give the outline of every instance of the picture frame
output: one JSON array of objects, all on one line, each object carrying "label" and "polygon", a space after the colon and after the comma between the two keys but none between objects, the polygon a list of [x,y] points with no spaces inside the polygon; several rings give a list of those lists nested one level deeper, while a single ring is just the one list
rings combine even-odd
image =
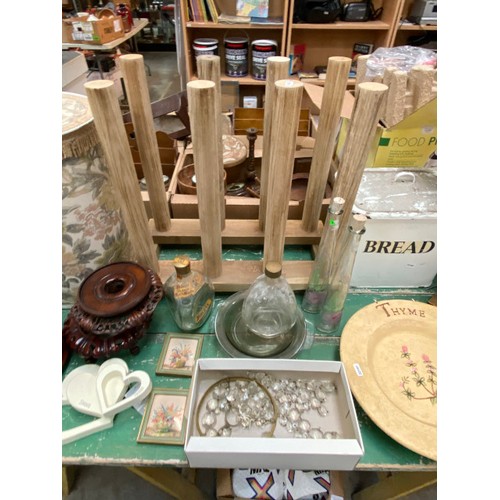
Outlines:
[{"label": "picture frame", "polygon": [[193,371],[196,361],[200,355],[204,336],[197,334],[166,333],[163,346],[156,368],[156,375],[163,375],[192,376]]},{"label": "picture frame", "polygon": [[145,443],[173,445],[183,445],[185,439],[187,423],[187,412],[189,393],[189,389],[161,388],[154,388],[151,393],[146,406],[137,439],[138,443]]}]

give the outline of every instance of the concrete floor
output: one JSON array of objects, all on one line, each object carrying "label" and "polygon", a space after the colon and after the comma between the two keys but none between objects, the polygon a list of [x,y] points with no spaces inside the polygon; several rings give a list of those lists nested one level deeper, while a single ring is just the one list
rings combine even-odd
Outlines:
[{"label": "concrete floor", "polygon": [[[74,468],[75,475],[74,482],[69,495],[63,496],[63,500],[129,500],[133,499],[150,500],[169,500],[174,498],[123,467],[107,466],[82,466]],[[152,74],[147,76],[150,96],[152,102],[176,93],[180,91],[180,80],[177,68],[177,55],[173,52],[143,52],[144,60]],[[351,494],[373,484],[377,481],[377,474],[369,472],[348,472],[345,477],[345,499],[351,498]],[[216,499],[216,476],[215,470],[205,470],[199,469],[196,482],[199,488],[205,493],[207,500]],[[437,486],[432,486],[407,497],[401,497],[410,500],[432,500],[437,498]],[[186,496],[183,500],[191,500]]]}]

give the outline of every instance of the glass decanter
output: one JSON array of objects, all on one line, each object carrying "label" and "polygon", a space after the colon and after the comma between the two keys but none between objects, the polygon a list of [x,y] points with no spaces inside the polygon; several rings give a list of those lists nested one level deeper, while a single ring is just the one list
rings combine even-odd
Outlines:
[{"label": "glass decanter", "polygon": [[343,309],[349,288],[356,256],[361,236],[365,231],[366,216],[362,215],[354,215],[345,236],[339,242],[340,247],[336,253],[339,257],[338,264],[334,267],[333,274],[329,282],[328,292],[322,307],[316,327],[317,330],[323,333],[335,333],[338,329],[341,321]]},{"label": "glass decanter", "polygon": [[345,201],[342,197],[336,197],[331,200],[326,219],[322,236],[317,255],[315,259],[311,273],[309,277],[308,285],[302,300],[302,309],[307,312],[312,313],[317,313],[319,312],[328,292],[328,282],[331,274],[333,263],[340,216],[343,212],[343,208]]},{"label": "glass decanter", "polygon": [[287,281],[282,275],[282,265],[277,262],[270,262],[266,264],[264,274],[259,276],[250,287],[242,306],[242,319],[249,330],[259,336],[265,338],[272,338],[290,331],[297,319],[297,305],[294,293]]},{"label": "glass decanter", "polygon": [[196,270],[191,270],[191,263],[189,257],[185,256],[177,256],[173,262],[175,271],[167,280],[163,286],[167,302],[169,305],[174,319],[179,328],[185,331],[195,330],[202,326],[207,319],[213,306],[214,300],[214,288],[209,278]]}]

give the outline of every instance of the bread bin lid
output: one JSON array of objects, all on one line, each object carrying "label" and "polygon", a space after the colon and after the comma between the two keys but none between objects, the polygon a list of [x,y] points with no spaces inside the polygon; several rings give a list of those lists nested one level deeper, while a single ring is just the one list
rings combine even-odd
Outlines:
[{"label": "bread bin lid", "polygon": [[371,168],[364,171],[355,201],[353,211],[365,214],[371,218],[435,218],[437,214],[437,176],[435,172],[424,170],[412,170]]}]

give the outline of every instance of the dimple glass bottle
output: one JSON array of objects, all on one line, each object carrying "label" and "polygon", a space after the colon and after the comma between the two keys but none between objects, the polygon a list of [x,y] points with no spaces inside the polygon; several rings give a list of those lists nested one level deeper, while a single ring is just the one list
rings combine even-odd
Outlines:
[{"label": "dimple glass bottle", "polygon": [[185,331],[190,331],[195,330],[202,326],[207,319],[213,306],[214,300],[214,289],[212,284],[208,277],[197,271],[191,269],[191,264],[190,259],[186,256],[177,256],[173,262],[175,271],[167,280],[164,285],[165,296],[168,303],[174,319],[179,328]]},{"label": "dimple glass bottle", "polygon": [[297,305],[294,293],[287,281],[282,275],[282,265],[277,262],[268,262],[265,267],[265,272],[256,279],[249,289],[248,294],[242,304],[242,318],[248,329],[254,333],[264,338],[271,338],[290,331],[297,319]]},{"label": "dimple glass bottle", "polygon": [[337,265],[334,267],[332,276],[329,283],[327,295],[321,309],[316,328],[317,330],[323,333],[335,333],[339,328],[345,302],[349,288],[356,256],[361,236],[365,231],[366,216],[362,215],[354,215],[346,233],[339,243],[341,247],[337,253],[340,257]]},{"label": "dimple glass bottle", "polygon": [[338,233],[339,219],[343,211],[345,200],[340,197],[334,197],[331,201],[325,223],[324,228],[317,255],[309,278],[308,285],[303,297],[302,304],[302,309],[307,312],[312,313],[319,313],[328,291],[328,283],[332,269],[335,250],[336,238]]}]

